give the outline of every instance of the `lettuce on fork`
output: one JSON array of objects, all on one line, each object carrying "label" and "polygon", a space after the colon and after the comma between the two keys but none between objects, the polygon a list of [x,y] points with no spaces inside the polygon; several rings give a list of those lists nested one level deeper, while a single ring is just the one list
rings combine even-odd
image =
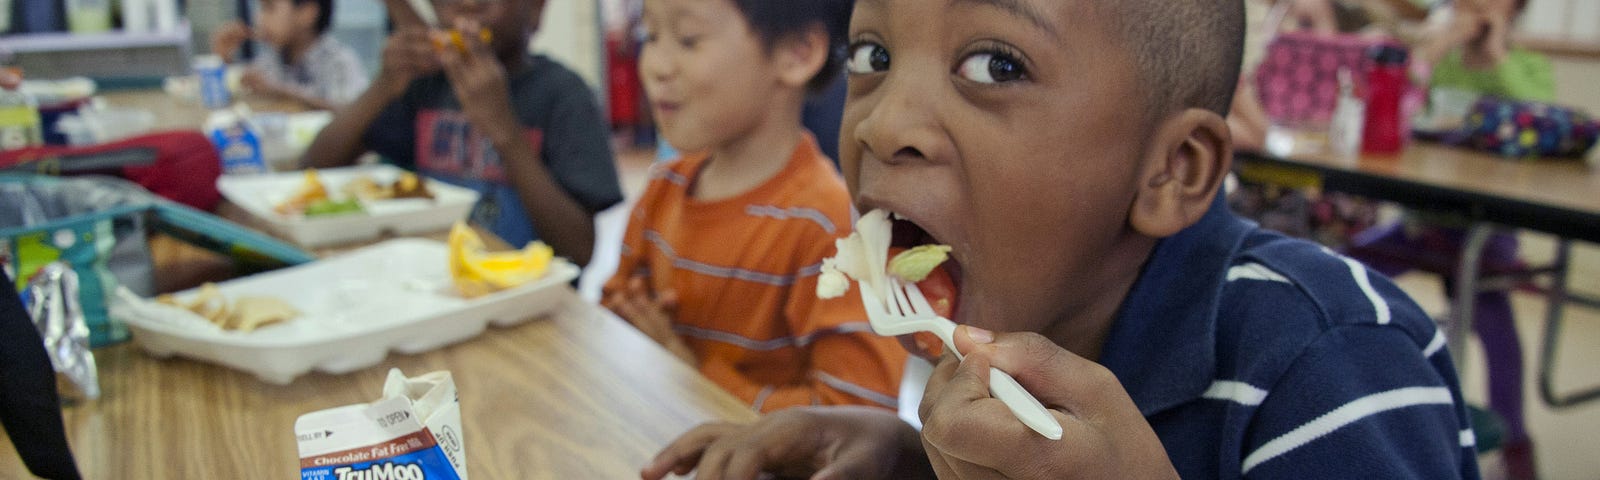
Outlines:
[{"label": "lettuce on fork", "polygon": [[948,258],[951,247],[943,245],[922,245],[900,253],[891,262],[887,258],[892,241],[892,226],[888,212],[875,209],[862,216],[857,222],[855,230],[847,237],[836,239],[836,255],[823,261],[817,287],[817,297],[826,299],[837,298],[848,292],[850,278],[863,283],[868,287],[880,292],[887,287],[885,275],[893,275],[901,280],[914,283],[921,281]]}]

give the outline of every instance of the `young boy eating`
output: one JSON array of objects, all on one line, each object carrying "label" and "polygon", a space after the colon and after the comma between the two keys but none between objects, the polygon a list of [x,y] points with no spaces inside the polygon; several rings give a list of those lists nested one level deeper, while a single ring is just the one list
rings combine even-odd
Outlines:
[{"label": "young boy eating", "polygon": [[241,46],[253,36],[270,49],[257,54],[241,80],[244,85],[260,93],[290,99],[316,109],[332,109],[350,102],[365,90],[369,82],[368,74],[353,50],[326,33],[333,17],[333,0],[262,0],[253,31],[242,23],[234,22],[222,26],[212,37],[212,51],[230,63]]},{"label": "young boy eating", "polygon": [[841,178],[800,121],[806,91],[825,87],[841,68],[849,3],[845,0],[646,0],[643,17],[647,35],[641,51],[640,74],[657,123],[667,141],[688,156],[657,167],[630,220],[618,272],[605,287],[605,305],[759,412],[817,404],[855,404],[894,409],[905,353],[893,340],[872,335],[859,301],[820,301],[815,294],[821,260],[830,253],[832,238],[851,229],[850,198]]},{"label": "young boy eating", "polygon": [[[699,479],[754,478],[758,471],[820,478],[1477,478],[1473,442],[1445,341],[1426,314],[1381,276],[1315,245],[1258,229],[1227,211],[1216,192],[1232,160],[1225,118],[1238,73],[1243,26],[1241,3],[1190,0],[952,0],[858,0],[850,31],[850,94],[843,123],[842,166],[859,208],[896,212],[896,245],[939,243],[954,247],[946,268],[955,279],[955,343],[967,356],[963,363],[947,354],[933,370],[918,413],[925,427],[919,432],[887,412],[818,408],[773,414],[752,425],[710,425],[691,430],[666,448],[642,472],[647,480],[697,469]],[[1066,433],[1051,441],[1025,426],[988,392],[989,367],[1007,372],[1049,409]]]},{"label": "young boy eating", "polygon": [[528,40],[540,22],[543,0],[430,0],[445,31],[431,31],[422,25],[400,22],[384,48],[381,71],[373,85],[320,132],[301,163],[321,168],[352,164],[364,151],[374,151],[395,163],[435,179],[477,190],[482,195],[470,218],[513,246],[540,239],[551,246],[557,254],[583,266],[593,253],[595,213],[622,201],[606,127],[592,93],[576,74],[546,57],[527,54]]}]

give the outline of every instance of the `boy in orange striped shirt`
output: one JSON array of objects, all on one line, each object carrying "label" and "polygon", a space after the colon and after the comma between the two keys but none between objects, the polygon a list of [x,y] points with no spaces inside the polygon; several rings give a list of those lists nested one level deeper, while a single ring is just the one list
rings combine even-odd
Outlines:
[{"label": "boy in orange striped shirt", "polygon": [[822,302],[814,295],[821,260],[832,254],[833,238],[847,234],[853,223],[849,195],[833,165],[800,122],[805,94],[826,86],[843,64],[843,38],[851,6],[848,0],[789,1],[783,0],[646,0],[644,10],[645,37],[639,71],[664,138],[688,155],[657,167],[630,220],[618,272],[605,286],[605,305],[722,386],[761,412],[799,405],[858,404],[894,409],[906,353],[894,341],[872,335],[858,299]]}]

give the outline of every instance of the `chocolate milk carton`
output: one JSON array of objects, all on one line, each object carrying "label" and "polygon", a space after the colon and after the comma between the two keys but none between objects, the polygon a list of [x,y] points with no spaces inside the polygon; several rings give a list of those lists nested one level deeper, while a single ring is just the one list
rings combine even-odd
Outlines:
[{"label": "chocolate milk carton", "polygon": [[390,369],[382,397],[373,403],[351,405],[308,413],[297,418],[294,429],[298,441],[302,480],[467,480],[459,402],[451,375],[445,370],[407,379],[398,369]]}]

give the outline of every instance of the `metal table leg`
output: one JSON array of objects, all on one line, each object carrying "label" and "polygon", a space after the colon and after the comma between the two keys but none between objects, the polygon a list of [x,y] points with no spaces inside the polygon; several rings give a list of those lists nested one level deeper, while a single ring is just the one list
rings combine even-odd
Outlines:
[{"label": "metal table leg", "polygon": [[1454,302],[1451,314],[1451,321],[1446,331],[1448,343],[1459,376],[1463,377],[1467,356],[1467,341],[1472,335],[1472,325],[1481,257],[1494,228],[1488,223],[1475,221],[1469,229],[1462,249],[1456,274]]},{"label": "metal table leg", "polygon": [[1566,395],[1557,394],[1555,386],[1555,378],[1557,350],[1565,304],[1569,301],[1567,287],[1567,278],[1569,271],[1569,259],[1571,240],[1562,238],[1558,242],[1551,283],[1547,292],[1549,304],[1547,310],[1544,333],[1541,347],[1539,381],[1542,400],[1553,408],[1564,408],[1600,399],[1600,385]]}]

